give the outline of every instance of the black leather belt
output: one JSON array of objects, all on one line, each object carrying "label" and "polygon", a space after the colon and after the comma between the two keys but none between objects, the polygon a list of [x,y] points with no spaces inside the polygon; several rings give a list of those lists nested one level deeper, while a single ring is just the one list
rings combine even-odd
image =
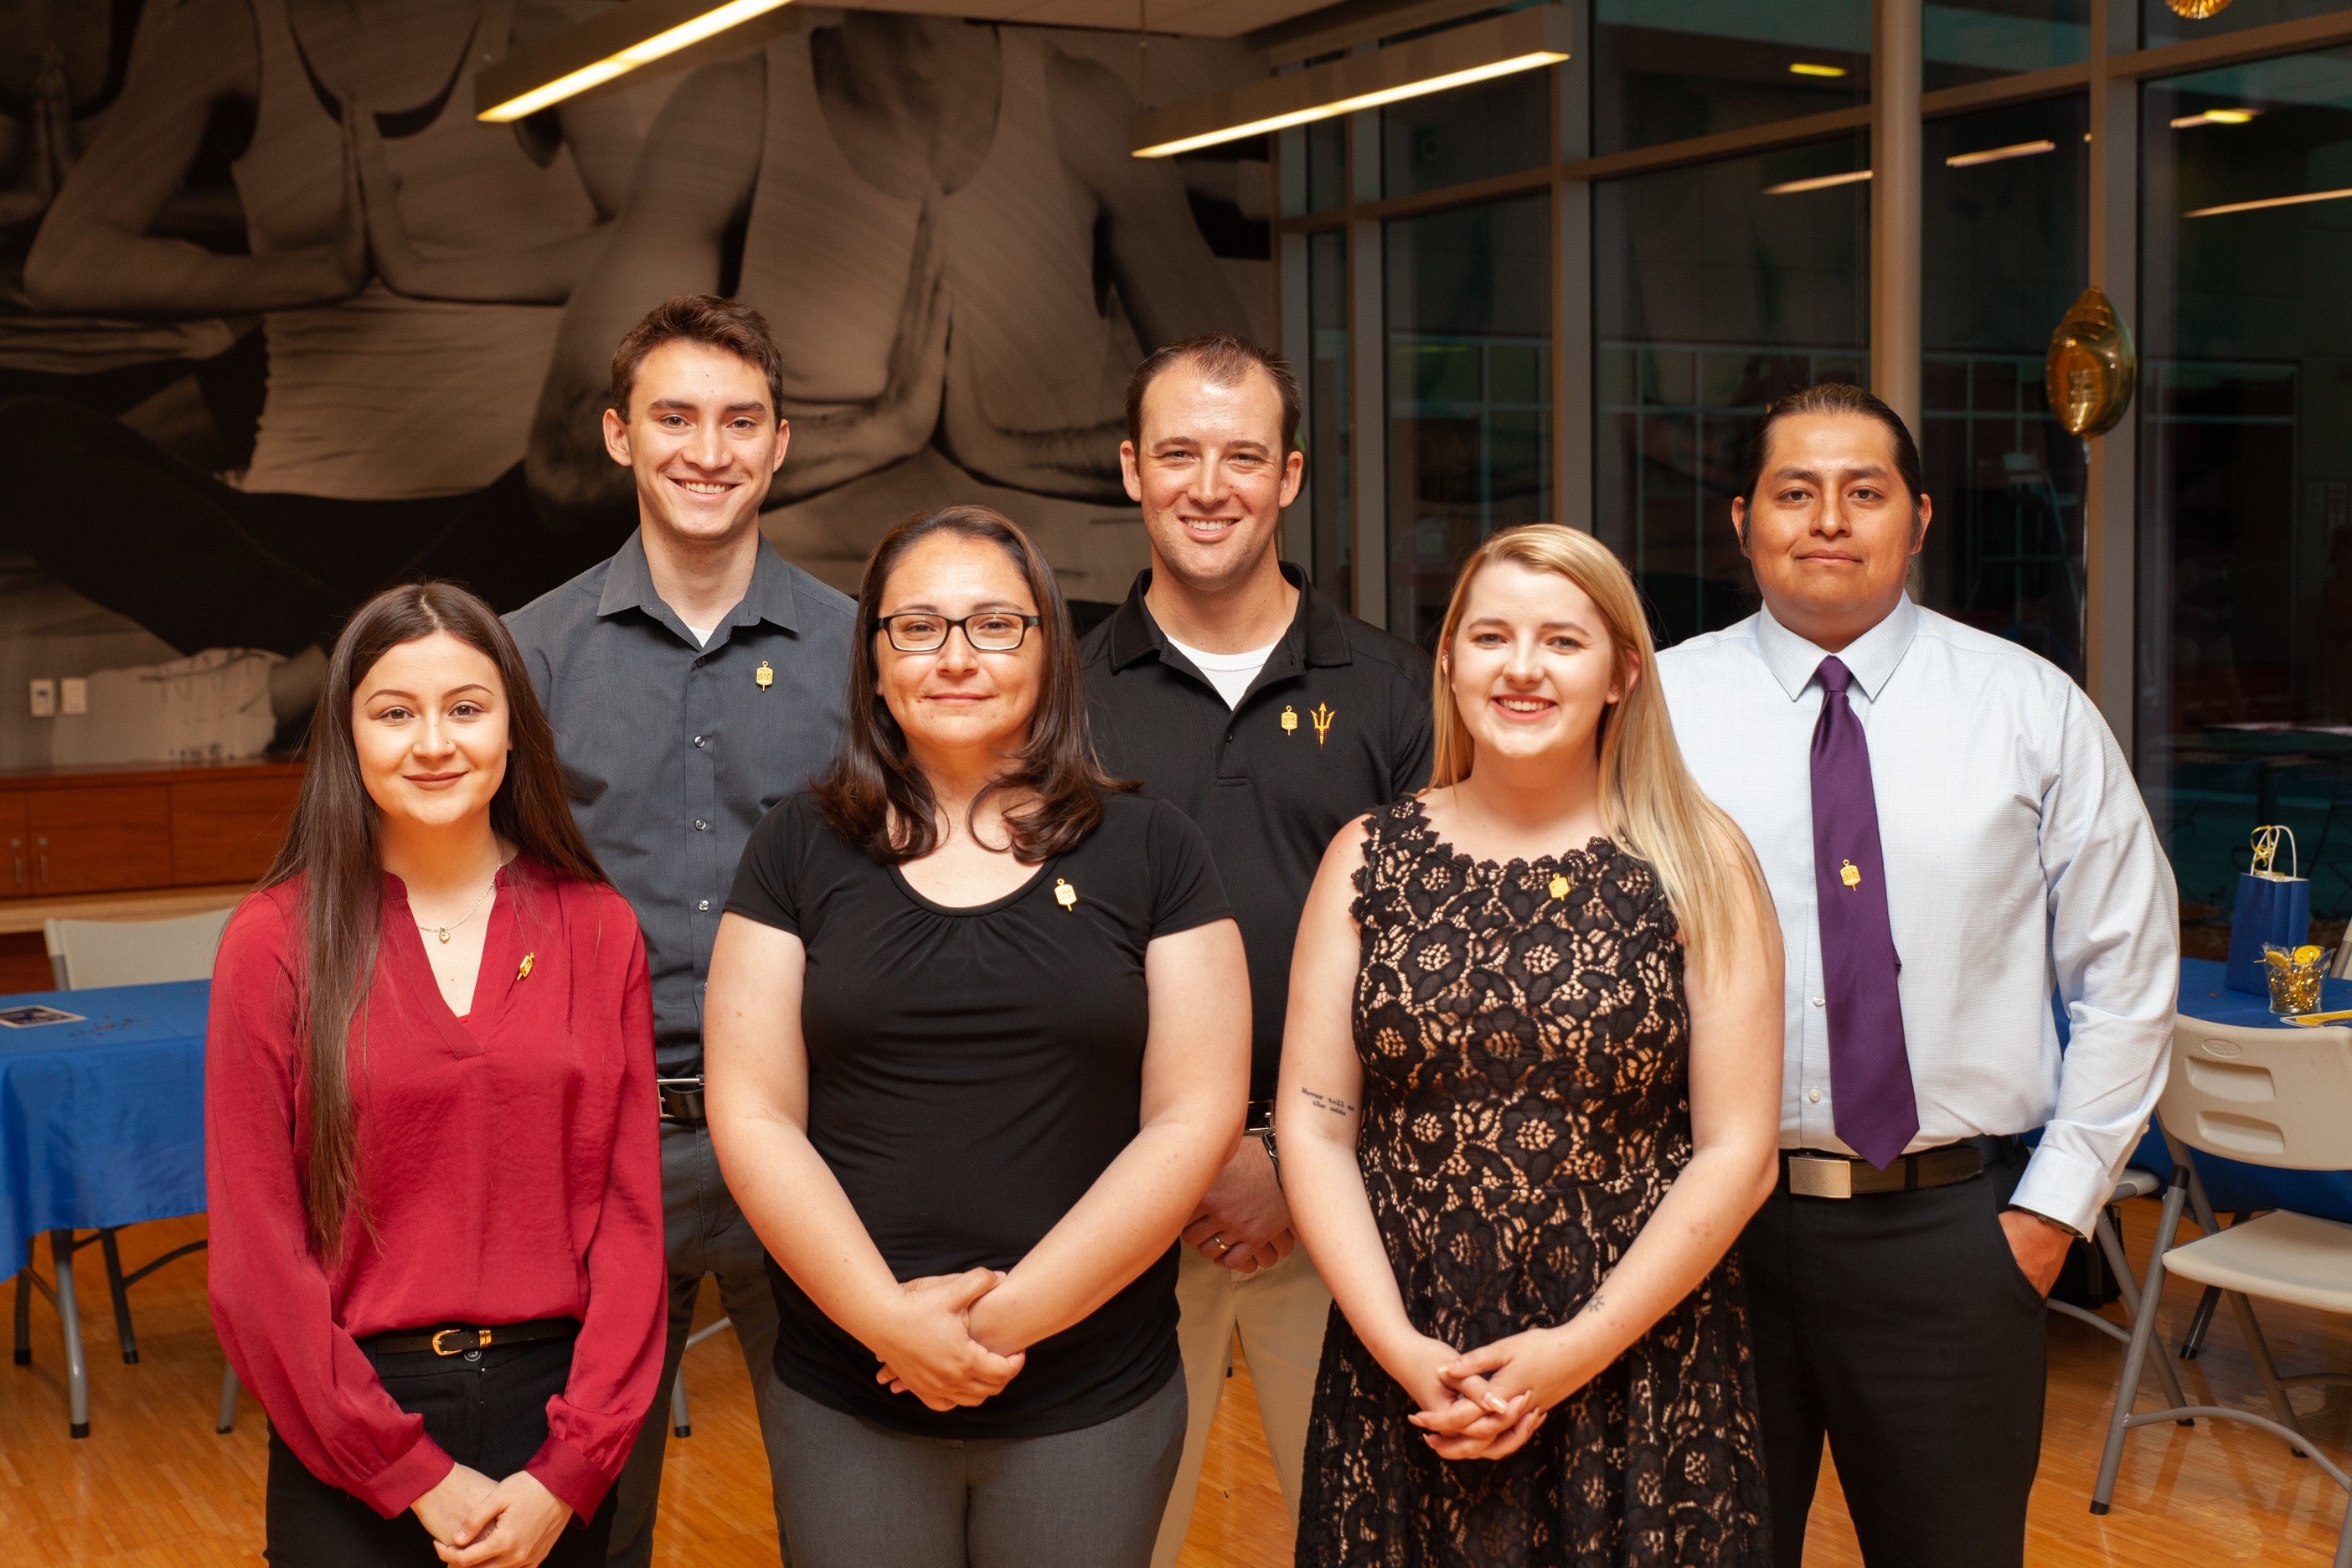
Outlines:
[{"label": "black leather belt", "polygon": [[1272,1128],[1274,1121],[1274,1108],[1272,1100],[1258,1100],[1248,1102],[1245,1117],[1245,1132],[1252,1134],[1264,1133]]},{"label": "black leather belt", "polygon": [[1834,1199],[1932,1189],[1965,1182],[1981,1174],[1990,1162],[2009,1152],[2018,1142],[2012,1137],[1981,1137],[1904,1155],[1882,1171],[1859,1157],[1811,1150],[1782,1151],[1779,1189],[1792,1195]]},{"label": "black leather belt", "polygon": [[698,1077],[657,1079],[661,1119],[697,1128],[705,1124],[704,1079]]},{"label": "black leather belt", "polygon": [[365,1350],[381,1354],[415,1353],[428,1351],[441,1357],[452,1357],[496,1345],[517,1344],[573,1338],[580,1326],[575,1320],[564,1318],[489,1327],[453,1326],[421,1333],[390,1333],[374,1336],[361,1342]]}]

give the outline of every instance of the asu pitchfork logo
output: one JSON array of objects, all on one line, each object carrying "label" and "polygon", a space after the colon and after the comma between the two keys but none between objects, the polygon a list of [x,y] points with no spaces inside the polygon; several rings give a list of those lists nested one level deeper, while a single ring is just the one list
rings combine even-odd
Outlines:
[{"label": "asu pitchfork logo", "polygon": [[1326,704],[1320,703],[1307,715],[1313,724],[1319,749],[1324,745],[1333,721],[1336,718],[1336,712]]}]

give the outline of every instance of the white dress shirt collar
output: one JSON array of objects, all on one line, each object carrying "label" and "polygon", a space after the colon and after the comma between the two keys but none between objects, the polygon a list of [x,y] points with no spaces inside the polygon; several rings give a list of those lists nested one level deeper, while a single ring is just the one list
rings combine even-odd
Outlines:
[{"label": "white dress shirt collar", "polygon": [[[1906,594],[1889,614],[1838,654],[1856,684],[1874,703],[1914,642],[1918,627],[1920,613]],[[1765,606],[1756,616],[1754,637],[1760,658],[1791,701],[1797,700],[1813,682],[1820,665],[1829,653],[1781,625]]]}]

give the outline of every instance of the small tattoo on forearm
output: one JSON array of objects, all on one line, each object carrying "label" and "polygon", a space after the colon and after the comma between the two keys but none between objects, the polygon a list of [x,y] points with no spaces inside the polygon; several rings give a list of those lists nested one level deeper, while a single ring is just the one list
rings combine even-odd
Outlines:
[{"label": "small tattoo on forearm", "polygon": [[1586,1313],[1598,1314],[1606,1308],[1606,1297],[1597,1291],[1589,1300],[1582,1310]]},{"label": "small tattoo on forearm", "polygon": [[1355,1113],[1357,1106],[1339,1097],[1328,1095],[1303,1086],[1300,1091],[1305,1098],[1318,1108],[1336,1115],[1345,1116]]}]

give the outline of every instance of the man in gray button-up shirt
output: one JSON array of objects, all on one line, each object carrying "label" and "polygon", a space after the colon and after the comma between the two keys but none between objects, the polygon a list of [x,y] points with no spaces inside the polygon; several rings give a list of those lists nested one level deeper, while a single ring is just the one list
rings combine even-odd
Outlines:
[{"label": "man in gray button-up shirt", "polygon": [[661,305],[622,343],[613,405],[604,416],[607,450],[635,473],[640,528],[614,557],[508,617],[555,729],[572,809],[605,870],[634,906],[646,933],[664,1100],[662,1143],[670,1291],[668,1346],[658,1395],[614,1493],[611,1562],[640,1568],[650,1560],[668,1401],[702,1277],[715,1273],[759,1395],[765,1400],[777,1322],[761,1244],[723,1184],[700,1113],[701,1009],[713,937],[748,834],[762,814],[829,763],[843,727],[854,604],[768,550],[758,530],[759,508],[783,458],[788,432],[778,413],[781,363],[756,310],[699,295]]}]

